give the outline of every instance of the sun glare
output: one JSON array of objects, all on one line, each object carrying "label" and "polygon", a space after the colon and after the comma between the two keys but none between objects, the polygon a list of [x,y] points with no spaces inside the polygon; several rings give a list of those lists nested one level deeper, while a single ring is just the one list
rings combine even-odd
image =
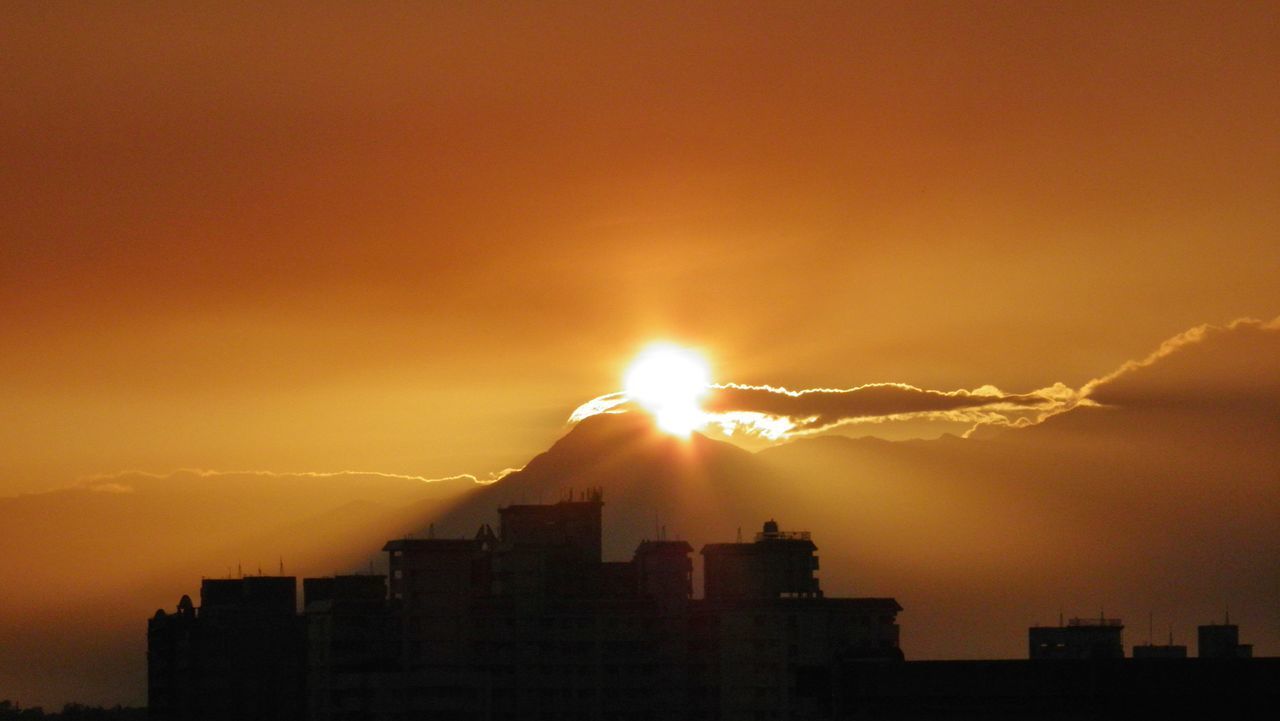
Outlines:
[{"label": "sun glare", "polygon": [[625,392],[628,397],[653,415],[659,428],[665,432],[684,437],[706,422],[706,415],[699,404],[710,388],[710,373],[708,363],[696,352],[671,343],[656,343],[645,348],[630,366],[625,377]]}]

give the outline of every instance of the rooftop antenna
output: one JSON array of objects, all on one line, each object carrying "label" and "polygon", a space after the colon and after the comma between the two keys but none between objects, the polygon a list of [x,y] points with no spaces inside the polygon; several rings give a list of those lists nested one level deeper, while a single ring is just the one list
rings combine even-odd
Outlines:
[{"label": "rooftop antenna", "polygon": [[279,575],[284,577],[285,573],[283,559],[280,555],[279,564]]},{"label": "rooftop antenna", "polygon": [[1064,615],[1062,607],[1060,605],[1059,613],[1059,617],[1058,619],[1059,623],[1059,627],[1064,626]]},{"label": "rooftop antenna", "polygon": [[260,578],[263,574],[260,563],[259,562],[257,569],[257,574]]},{"label": "rooftop antenna", "polygon": [[242,563],[238,561],[237,566],[237,573],[239,578],[243,578],[243,574]]},{"label": "rooftop antenna", "polygon": [[434,539],[434,523],[430,523],[428,530],[428,539]]}]

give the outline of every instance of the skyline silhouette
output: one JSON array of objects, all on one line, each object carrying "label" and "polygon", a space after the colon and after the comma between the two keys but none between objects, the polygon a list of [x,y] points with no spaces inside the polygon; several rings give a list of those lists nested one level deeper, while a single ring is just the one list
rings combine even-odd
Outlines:
[{"label": "skyline silhouette", "polygon": [[1103,616],[1028,628],[1028,659],[1021,661],[913,661],[899,647],[901,606],[894,598],[835,598],[823,592],[812,533],[786,529],[771,517],[752,537],[703,545],[703,592],[695,597],[693,546],[656,528],[657,539],[641,539],[629,561],[605,560],[602,488],[566,491],[556,502],[500,506],[497,530],[486,522],[469,538],[396,538],[385,543],[389,572],[303,579],[300,601],[296,577],[252,575],[231,579],[201,579],[198,606],[184,594],[173,611],[157,610],[147,627],[148,712],[151,719],[375,720],[423,716],[465,719],[709,719],[964,718],[993,714],[1018,718],[1084,718],[1137,713],[1222,713],[1244,718],[1268,708],[1280,697],[1280,658],[1253,659],[1252,644],[1239,644],[1239,627],[1228,621],[1198,626],[1198,657],[1188,660],[1185,647],[1135,646],[1132,658],[1125,653],[1122,620]]}]

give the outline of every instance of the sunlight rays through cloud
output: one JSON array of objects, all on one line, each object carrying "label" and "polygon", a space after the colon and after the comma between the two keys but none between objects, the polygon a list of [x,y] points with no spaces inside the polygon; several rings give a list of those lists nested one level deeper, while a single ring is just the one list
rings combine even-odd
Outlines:
[{"label": "sunlight rays through cloud", "polygon": [[[702,405],[681,404],[679,422],[667,424],[693,430],[710,428],[727,437],[744,436],[774,441],[825,432],[854,424],[879,424],[912,420],[1004,426],[1024,426],[1082,403],[1079,392],[1060,383],[1024,394],[1009,394],[989,384],[971,390],[937,391],[899,383],[868,384],[844,389],[822,388],[794,390],[778,386],[729,383],[708,384]],[[662,411],[624,391],[603,395],[582,403],[568,419],[573,424],[593,415],[643,410],[660,419]]]},{"label": "sunlight rays through cloud", "polygon": [[[1244,343],[1275,343],[1280,336],[1280,318],[1265,321],[1244,317],[1223,325],[1202,324],[1166,340],[1152,353],[1075,388],[1059,382],[1024,393],[1009,393],[992,384],[948,391],[928,389],[904,383],[872,383],[846,388],[791,389],[768,384],[714,383],[705,380],[705,366],[680,369],[682,361],[667,359],[677,380],[667,387],[669,374],[661,363],[645,371],[634,384],[629,376],[626,390],[598,396],[579,406],[569,417],[570,424],[601,413],[649,412],[659,419],[663,408],[679,408],[679,422],[669,421],[667,432],[701,430],[732,438],[777,442],[862,425],[869,427],[895,423],[942,427],[969,438],[979,431],[1030,427],[1078,407],[1120,404],[1170,402],[1189,393],[1178,389],[1196,385],[1195,353],[1234,356],[1244,378],[1259,368],[1269,368],[1269,360],[1227,346]],[[1217,403],[1261,391],[1251,386],[1247,388],[1224,387],[1216,389]],[[1130,379],[1138,376],[1158,378],[1161,373],[1168,376],[1158,394]],[[659,346],[673,353],[687,352],[677,346]]]}]

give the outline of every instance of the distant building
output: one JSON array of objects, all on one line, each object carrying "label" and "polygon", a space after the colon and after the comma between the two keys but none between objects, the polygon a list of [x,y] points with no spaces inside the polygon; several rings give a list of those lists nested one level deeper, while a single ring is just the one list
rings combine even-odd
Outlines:
[{"label": "distant building", "polygon": [[821,598],[822,593],[814,573],[818,568],[816,549],[807,532],[781,532],[775,520],[769,520],[752,543],[725,543],[709,544],[703,548],[706,599],[713,600],[764,598]]},{"label": "distant building", "polygon": [[1115,658],[1090,660],[1002,660],[912,661],[896,664],[847,664],[836,680],[835,712],[829,718],[852,721],[920,721],[926,719],[1055,719],[1060,720],[1129,719],[1263,719],[1273,717],[1280,704],[1280,658],[1259,658],[1222,661]]},{"label": "distant building", "polygon": [[1252,658],[1252,644],[1239,644],[1239,626],[1228,623],[1203,625],[1198,627],[1198,657],[1203,658],[1213,658],[1217,659],[1232,658]]},{"label": "distant building", "polygon": [[1099,659],[1124,657],[1123,634],[1123,625],[1120,620],[1101,617],[1095,619],[1072,618],[1066,625],[1044,627],[1036,626],[1029,628],[1029,658],[1034,660],[1049,659]]},{"label": "distant building", "polygon": [[[691,545],[681,540],[640,541],[630,561],[602,560],[601,493],[593,491],[557,503],[501,507],[498,532],[483,524],[471,539],[405,539],[388,541],[389,575],[304,579],[305,615],[297,617],[291,597],[273,602],[269,629],[242,621],[212,630],[212,619],[226,618],[220,595],[234,596],[267,579],[242,578],[239,592],[212,581],[201,608],[181,607],[176,615],[157,614],[150,633],[152,696],[159,718],[251,718],[269,698],[258,679],[273,678],[276,695],[305,701],[307,717],[316,721],[368,719],[824,719],[832,714],[837,676],[852,663],[902,660],[895,617],[902,608],[891,598],[824,598],[817,577],[816,546],[806,533],[783,533],[771,519],[751,543],[709,544],[701,550],[707,564],[705,599],[693,599]],[[222,643],[187,645],[177,637],[203,627],[203,634]],[[199,706],[215,686],[223,698],[205,714]],[[277,663],[284,670],[271,677],[260,666]],[[227,665],[239,661],[244,673],[228,676]],[[305,664],[300,661],[300,639],[305,639]]]}]

